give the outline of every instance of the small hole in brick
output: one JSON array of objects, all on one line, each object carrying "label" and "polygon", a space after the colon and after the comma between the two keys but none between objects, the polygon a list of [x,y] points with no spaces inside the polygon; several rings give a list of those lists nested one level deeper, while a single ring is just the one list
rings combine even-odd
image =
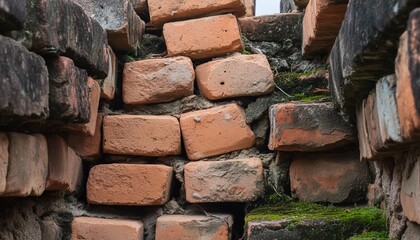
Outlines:
[{"label": "small hole in brick", "polygon": [[220,82],[220,85],[224,85],[226,83],[224,82]]},{"label": "small hole in brick", "polygon": [[226,71],[225,69],[224,73],[228,72]]}]

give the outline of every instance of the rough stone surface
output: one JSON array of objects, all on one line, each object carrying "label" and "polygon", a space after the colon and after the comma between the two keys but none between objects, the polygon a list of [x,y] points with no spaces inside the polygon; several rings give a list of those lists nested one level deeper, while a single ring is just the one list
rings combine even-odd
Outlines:
[{"label": "rough stone surface", "polygon": [[105,32],[98,22],[87,16],[80,5],[72,1],[62,0],[27,0],[27,17],[25,23],[25,30],[32,33],[32,46],[31,50],[43,55],[58,54],[66,56],[72,59],[78,67],[86,69],[91,77],[106,78],[108,70],[107,37]]},{"label": "rough stone surface", "polygon": [[183,55],[189,57],[194,60],[209,58],[220,56],[235,52],[242,51],[243,47],[238,24],[236,17],[230,13],[225,15],[215,16],[191,20],[168,23],[163,26],[163,33],[167,47],[167,51],[169,56]]},{"label": "rough stone surface", "polygon": [[48,153],[47,140],[43,135],[37,134],[31,135],[12,132],[8,133],[9,141],[9,160],[6,184],[6,189],[3,195],[8,196],[20,196],[24,197],[29,195],[36,196],[41,196],[45,189],[45,184],[48,173]]},{"label": "rough stone surface", "polygon": [[156,156],[179,155],[181,152],[181,139],[179,122],[175,117],[167,116],[150,116],[128,115],[117,115],[113,116],[107,116],[104,118],[103,129],[103,148],[105,153],[147,156]]},{"label": "rough stone surface", "polygon": [[349,144],[355,140],[352,127],[345,121],[343,117],[338,114],[330,103],[311,103],[307,104],[299,103],[286,103],[272,106],[270,109],[270,116],[271,126],[269,144],[270,150],[287,151],[317,151],[337,148]]},{"label": "rough stone surface", "polygon": [[165,23],[178,21],[180,20],[193,19],[213,15],[217,15],[225,13],[233,13],[239,16],[244,15],[246,10],[243,0],[221,0],[217,1],[193,0],[187,0],[181,1],[173,0],[164,2],[159,0],[148,0],[149,12],[150,12],[151,22],[153,26],[158,28],[162,27]]},{"label": "rough stone surface", "polygon": [[306,56],[315,56],[321,54],[328,54],[334,44],[334,43],[339,31],[346,12],[348,0],[311,0],[309,3],[305,11],[303,22],[303,36],[302,53]]},{"label": "rough stone surface", "polygon": [[297,6],[295,4],[293,0],[284,0],[280,1],[280,11],[278,12],[283,13],[287,13],[297,10]]},{"label": "rough stone surface", "polygon": [[104,117],[102,113],[98,113],[95,132],[93,136],[88,136],[81,134],[73,133],[69,133],[66,138],[68,144],[79,156],[85,160],[93,160],[97,159],[100,155],[102,151],[102,145],[101,147],[102,139],[102,127],[103,117]]},{"label": "rough stone surface", "polygon": [[366,198],[367,187],[371,177],[368,166],[366,162],[360,162],[358,158],[358,152],[349,152],[345,153],[324,153],[295,155],[292,160],[290,167],[290,176],[292,195],[293,197],[302,201],[320,202],[341,203],[345,202],[350,203],[362,201]]},{"label": "rough stone surface", "polygon": [[255,200],[262,194],[264,189],[263,172],[263,168],[261,160],[257,158],[251,158],[249,159],[237,159],[225,161],[209,161],[191,162],[185,165],[184,176],[186,195],[186,200],[191,203],[220,202],[247,202]]},{"label": "rough stone surface", "polygon": [[411,156],[407,160],[403,175],[402,174],[401,195],[401,204],[403,209],[404,215],[411,221],[420,224],[420,205],[418,204],[420,200],[420,154],[419,150],[411,153],[410,152]]},{"label": "rough stone surface", "polygon": [[229,226],[227,220],[224,218],[232,218],[232,216],[224,215],[207,216],[193,215],[163,215],[157,219],[156,228],[156,240],[167,240],[169,235],[172,240],[197,239],[229,240]]},{"label": "rough stone surface", "polygon": [[22,28],[25,18],[26,13],[25,10],[26,4],[26,0],[19,1],[11,0],[0,0],[0,31],[4,31],[17,30]]},{"label": "rough stone surface", "polygon": [[145,27],[144,23],[136,13],[133,8],[130,0],[121,0],[117,1],[111,0],[104,0],[99,3],[94,0],[73,0],[83,8],[87,15],[98,21],[103,28],[107,31],[109,45],[113,47],[115,50],[124,51],[132,51],[139,47],[140,43]]},{"label": "rough stone surface", "polygon": [[405,231],[403,237],[402,235],[402,240],[420,240],[420,225],[411,222],[407,222],[407,228]]},{"label": "rough stone surface", "polygon": [[297,6],[301,9],[302,9],[306,8],[308,4],[310,1],[311,0],[293,0],[296,6]]},{"label": "rough stone surface", "polygon": [[169,200],[173,172],[171,167],[160,165],[130,164],[109,164],[105,165],[97,165],[90,170],[87,186],[87,196],[88,202],[92,204],[113,205],[133,205],[140,206],[163,205]]},{"label": "rough stone surface", "polygon": [[13,120],[22,119],[44,119],[49,115],[48,100],[48,94],[49,90],[48,81],[48,72],[44,61],[41,57],[26,50],[26,48],[17,42],[6,37],[0,36],[0,66],[2,66],[0,70],[0,81],[2,86],[0,89],[0,124],[6,124]]},{"label": "rough stone surface", "polygon": [[123,77],[123,97],[124,103],[132,105],[168,102],[182,98],[194,94],[194,83],[195,75],[193,65],[190,59],[186,57],[172,57],[174,58],[152,59],[126,63],[124,68]]},{"label": "rough stone surface", "polygon": [[109,64],[108,73],[107,77],[102,81],[101,88],[101,98],[109,100],[115,99],[114,98],[117,86],[118,72],[118,60],[111,47],[108,47],[108,54],[109,58],[108,63]]},{"label": "rough stone surface", "polygon": [[142,221],[136,220],[114,219],[97,218],[90,217],[76,217],[72,223],[72,234],[71,239],[74,240],[91,239],[112,240],[116,239],[133,240],[143,240],[143,234],[144,230]]},{"label": "rough stone surface", "polygon": [[197,81],[200,92],[205,98],[212,100],[217,100],[226,98],[246,96],[256,96],[268,94],[274,91],[274,83],[273,74],[267,59],[264,55],[261,54],[257,55],[236,55],[222,59],[216,60],[199,65],[196,69]]},{"label": "rough stone surface", "polygon": [[180,122],[183,139],[188,158],[191,160],[196,160],[207,157],[218,155],[229,152],[252,147],[255,142],[255,137],[249,126],[245,122],[245,115],[243,109],[236,104],[227,104],[227,105],[211,108],[212,109],[203,110],[181,114]]},{"label": "rough stone surface", "polygon": [[5,191],[6,187],[7,172],[9,159],[9,142],[8,137],[6,133],[0,132],[0,195]]},{"label": "rough stone surface", "polygon": [[50,90],[49,95],[50,119],[66,122],[85,122],[89,121],[90,114],[89,89],[87,83],[87,79],[88,77],[86,71],[75,67],[74,62],[70,59],[66,57],[60,57],[47,60],[47,64],[49,76],[49,84]]}]

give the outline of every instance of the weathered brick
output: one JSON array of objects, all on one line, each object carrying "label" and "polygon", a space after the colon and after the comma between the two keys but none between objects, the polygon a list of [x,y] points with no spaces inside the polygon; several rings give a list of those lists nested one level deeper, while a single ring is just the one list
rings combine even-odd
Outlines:
[{"label": "weathered brick", "polygon": [[404,214],[410,221],[420,224],[420,204],[419,206],[420,198],[420,151],[415,151],[410,153],[409,154],[405,167],[402,179],[401,188],[400,199]]},{"label": "weathered brick", "polygon": [[31,195],[34,196],[41,196],[45,189],[45,184],[48,173],[48,153],[47,140],[43,135],[39,134],[30,135],[26,134],[10,132],[8,133],[9,141],[9,160],[6,184],[6,189],[3,195],[8,196],[19,196],[23,197]]},{"label": "weathered brick", "polygon": [[197,215],[163,215],[157,219],[156,226],[156,240],[167,240],[169,235],[171,240],[198,239],[203,239],[226,240],[230,239],[229,236],[229,220],[232,221],[232,216],[226,215],[205,216]]},{"label": "weathered brick", "polygon": [[271,124],[269,146],[270,150],[285,151],[317,151],[337,148],[346,145],[355,140],[355,138],[352,127],[349,124],[333,107],[331,103],[311,103],[307,104],[299,103],[286,103],[274,105],[270,108],[270,118]]},{"label": "weathered brick", "polygon": [[294,156],[290,168],[290,176],[292,197],[304,201],[338,203],[347,202],[351,203],[365,200],[366,196],[367,185],[370,181],[370,174],[368,166],[366,162],[360,162],[358,152],[347,152],[343,153],[334,153],[300,154]]},{"label": "weathered brick", "polygon": [[170,194],[173,169],[170,167],[162,165],[132,164],[108,164],[106,165],[95,165],[90,171],[87,184],[87,196],[88,202],[93,204],[114,205],[133,205],[140,206],[163,205],[169,200]]},{"label": "weathered brick", "polygon": [[373,155],[372,151],[368,137],[368,132],[366,124],[366,118],[364,108],[364,104],[362,104],[358,106],[356,110],[357,122],[358,136],[359,144],[360,160],[373,160]]},{"label": "weathered brick", "polygon": [[409,221],[407,221],[407,227],[405,231],[403,237],[402,235],[402,240],[412,240],[419,239],[420,233],[420,225],[418,224],[413,223]]},{"label": "weathered brick", "polygon": [[138,220],[112,219],[99,218],[89,217],[77,217],[73,219],[72,226],[72,232],[71,239],[74,240],[90,239],[113,240],[117,239],[132,240],[143,240],[144,230],[143,222]]},{"label": "weathered brick", "polygon": [[296,6],[297,6],[301,9],[302,9],[306,8],[309,3],[310,0],[293,0]]},{"label": "weathered brick", "polygon": [[245,8],[246,8],[245,17],[251,17],[255,16],[255,0],[244,0]]},{"label": "weathered brick", "polygon": [[5,191],[6,187],[7,172],[9,159],[9,142],[7,134],[5,133],[0,132],[0,195]]},{"label": "weathered brick", "polygon": [[327,54],[331,49],[339,32],[347,7],[348,0],[311,0],[306,8],[303,23],[303,36],[302,51],[303,55],[313,57],[319,54]]},{"label": "weathered brick", "polygon": [[237,20],[235,16],[231,14],[227,14],[225,15],[215,16],[198,19],[168,23],[163,26],[163,33],[167,47],[168,56],[174,56],[181,55],[189,57],[194,60],[197,59],[202,59],[215,57],[225,55],[229,53],[238,52],[243,49],[240,33]]},{"label": "weathered brick", "polygon": [[248,96],[256,96],[268,94],[274,91],[274,77],[268,61],[265,55],[261,54],[255,54],[253,55],[237,55],[208,62],[197,66],[196,71],[198,86],[201,94],[208,99],[213,100],[217,100],[226,98]]},{"label": "weathered brick", "polygon": [[87,73],[85,70],[77,68],[72,60],[66,57],[59,57],[55,58],[47,59],[47,64],[49,76],[49,85],[50,89],[49,96],[50,118],[52,120],[57,120],[65,122],[89,122],[90,112],[89,91],[87,83]]},{"label": "weathered brick", "polygon": [[186,113],[181,115],[180,121],[182,134],[185,147],[189,160],[197,160],[203,158],[217,155],[233,151],[252,147],[255,142],[255,136],[248,125],[245,122],[245,115],[243,109],[236,104],[227,104],[227,105],[216,107],[209,109]]},{"label": "weathered brick", "polygon": [[184,177],[186,196],[186,200],[191,203],[216,202],[245,202],[252,201],[259,197],[263,192],[264,188],[263,173],[263,168],[261,160],[257,158],[251,158],[249,159],[236,159],[225,161],[207,161],[191,162],[185,165],[184,172]]},{"label": "weathered brick", "polygon": [[109,45],[113,47],[114,49],[122,51],[130,51],[135,50],[140,46],[140,42],[145,28],[145,24],[136,13],[133,8],[130,0],[121,0],[117,1],[111,0],[102,0],[99,5],[96,0],[73,0],[81,6],[87,15],[98,21],[107,32]]},{"label": "weathered brick", "polygon": [[178,1],[174,0],[170,1],[148,0],[148,3],[151,20],[153,26],[158,28],[162,27],[165,23],[208,16],[226,13],[234,13],[239,16],[244,15],[246,10],[244,4],[242,0],[220,0],[216,2],[211,2],[203,0],[190,0]]},{"label": "weathered brick", "polygon": [[4,31],[17,30],[22,28],[25,18],[26,12],[25,14],[26,0],[22,0],[18,1],[14,0],[0,0],[0,31]]},{"label": "weathered brick", "polygon": [[73,133],[68,134],[66,138],[68,144],[77,154],[85,160],[95,160],[101,155],[102,131],[103,113],[98,113],[95,132],[93,136],[89,136],[81,134]]},{"label": "weathered brick", "polygon": [[27,0],[27,17],[25,23],[25,30],[32,33],[32,46],[31,50],[43,55],[58,54],[66,56],[72,59],[78,67],[86,69],[91,77],[106,78],[108,69],[107,37],[105,32],[98,22],[87,16],[80,5],[72,1],[62,0]]},{"label": "weathered brick", "polygon": [[101,90],[99,85],[97,81],[96,81],[90,77],[88,77],[87,85],[89,89],[90,114],[89,122],[85,123],[74,123],[66,125],[65,128],[68,130],[81,133],[85,135],[92,136],[95,134],[97,118],[100,99]]},{"label": "weathered brick", "polygon": [[123,99],[125,104],[135,105],[136,104],[144,104],[168,102],[187,96],[192,95],[194,91],[194,82],[195,76],[193,64],[189,58],[185,57],[172,57],[174,58],[152,59],[126,63],[123,72]]},{"label": "weathered brick", "polygon": [[49,115],[48,102],[48,94],[49,90],[48,81],[48,72],[43,59],[39,56],[30,52],[19,43],[6,37],[0,36],[0,69],[1,88],[0,89],[0,124],[6,124],[13,120],[32,118],[33,119],[44,119]]},{"label": "weathered brick", "polygon": [[179,122],[175,117],[167,116],[151,116],[129,115],[115,115],[113,116],[107,116],[104,118],[103,129],[103,148],[105,153],[118,154],[148,156],[157,156],[178,155],[181,151],[181,136]]},{"label": "weathered brick", "polygon": [[77,190],[77,184],[80,180],[82,172],[82,164],[81,160],[71,148],[67,144],[64,139],[57,135],[47,135],[48,147],[48,176],[46,182],[46,190],[60,190],[64,191],[73,192]]},{"label": "weathered brick", "polygon": [[108,62],[109,66],[108,71],[108,76],[102,81],[101,88],[101,98],[105,99],[110,100],[114,99],[116,88],[118,76],[118,61],[111,47],[108,47],[108,54],[109,58]]}]

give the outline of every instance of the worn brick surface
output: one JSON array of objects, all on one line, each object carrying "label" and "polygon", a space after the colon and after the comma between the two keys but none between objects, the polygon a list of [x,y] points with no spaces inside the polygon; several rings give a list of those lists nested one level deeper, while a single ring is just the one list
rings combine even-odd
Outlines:
[{"label": "worn brick surface", "polygon": [[302,9],[306,8],[310,1],[311,0],[293,0],[296,6],[297,6],[301,9]]},{"label": "worn brick surface", "polygon": [[90,112],[90,117],[88,122],[84,123],[74,123],[66,125],[65,128],[73,132],[78,132],[85,135],[92,136],[95,134],[97,118],[100,99],[101,90],[99,85],[97,81],[90,77],[88,77],[87,85],[89,89]]},{"label": "worn brick surface", "polygon": [[411,240],[411,239],[415,240],[419,239],[420,235],[420,225],[415,223],[413,223],[409,221],[407,221],[407,227],[405,231],[403,237],[402,235],[402,240]]},{"label": "worn brick surface", "polygon": [[6,183],[6,189],[3,195],[8,196],[39,196],[45,191],[45,184],[48,173],[48,153],[47,140],[43,135],[37,134],[31,135],[12,132],[8,133],[9,141],[9,160]]},{"label": "worn brick surface", "polygon": [[101,88],[101,98],[105,99],[110,100],[114,99],[115,94],[117,85],[118,73],[118,61],[116,56],[111,47],[108,47],[108,54],[109,58],[108,63],[109,64],[108,73],[107,77],[102,81]]},{"label": "worn brick surface", "polygon": [[48,72],[43,59],[39,56],[28,51],[20,44],[12,39],[0,36],[0,77],[2,84],[0,91],[0,124],[6,124],[13,120],[29,118],[38,119],[44,119],[49,115],[48,100],[48,94],[49,90],[48,81]]},{"label": "worn brick surface", "polygon": [[89,89],[87,83],[87,73],[85,70],[77,68],[72,60],[66,57],[51,58],[47,62],[49,77],[49,85],[50,89],[49,96],[50,118],[52,120],[57,120],[67,122],[86,122],[89,120],[90,114]]},{"label": "worn brick surface", "polygon": [[184,173],[184,177],[186,196],[186,200],[191,203],[216,202],[245,202],[252,201],[259,197],[263,192],[264,185],[263,178],[263,171],[261,159],[256,158],[251,158],[249,159],[236,159],[225,161],[207,161],[191,162],[185,165]]},{"label": "worn brick surface", "polygon": [[96,239],[107,240],[123,239],[126,240],[143,240],[144,229],[143,222],[138,220],[112,219],[99,218],[89,217],[77,217],[73,219],[72,226],[72,232],[71,239],[74,240]]},{"label": "worn brick surface", "polygon": [[400,198],[404,214],[410,221],[420,224],[420,207],[419,203],[420,199],[420,155],[419,151],[415,151],[409,154],[403,175],[402,180]]},{"label": "worn brick surface", "polygon": [[339,32],[347,7],[348,0],[311,0],[306,8],[303,23],[303,34],[302,53],[306,56],[315,56],[318,54],[327,54],[331,49]]},{"label": "worn brick surface", "polygon": [[272,106],[270,109],[270,118],[271,124],[269,146],[270,150],[289,151],[315,151],[338,148],[355,140],[352,127],[336,111],[330,103],[311,103],[307,104],[301,103],[286,103]]},{"label": "worn brick surface", "polygon": [[123,97],[124,103],[132,105],[135,104],[145,104],[165,102],[169,102],[187,96],[192,95],[194,91],[194,83],[195,75],[193,65],[190,59],[186,57],[172,57],[174,58],[152,59],[126,63],[124,68],[123,77]]},{"label": "worn brick surface", "polygon": [[367,186],[370,181],[370,174],[368,166],[366,162],[360,162],[358,152],[346,152],[342,153],[333,153],[303,154],[295,155],[290,166],[290,176],[292,197],[303,201],[341,203],[346,201],[351,203],[365,200],[366,195]]},{"label": "worn brick surface", "polygon": [[248,148],[253,146],[255,141],[255,136],[248,125],[245,122],[245,115],[243,109],[235,103],[217,107],[209,109],[186,113],[181,115],[180,121],[183,140],[188,157],[191,160],[197,160],[203,158],[217,155],[237,150]]},{"label": "worn brick surface", "polygon": [[41,54],[54,54],[58,53],[73,59],[76,65],[87,70],[90,76],[101,78],[106,78],[108,69],[107,38],[105,31],[96,20],[91,19],[83,10],[81,6],[72,1],[62,0],[27,0],[27,16],[24,29],[32,33],[32,50]]},{"label": "worn brick surface", "polygon": [[8,137],[6,133],[0,132],[0,195],[5,191],[6,187],[6,183],[7,173],[9,158],[9,142]]},{"label": "worn brick surface", "polygon": [[117,115],[113,116],[107,116],[104,118],[103,129],[103,148],[105,153],[147,156],[157,156],[178,155],[181,151],[181,140],[179,122],[175,117],[167,116],[152,116],[130,115]]},{"label": "worn brick surface", "polygon": [[17,30],[22,28],[25,18],[26,13],[25,12],[26,4],[26,0],[17,1],[15,0],[0,0],[0,31],[4,31]]},{"label": "worn brick surface", "polygon": [[76,133],[72,133],[68,134],[66,138],[67,142],[72,149],[81,157],[85,160],[95,160],[100,156],[102,148],[101,149],[102,137],[102,127],[103,117],[104,117],[102,113],[98,113],[95,132],[93,136],[85,135]]},{"label": "worn brick surface", "polygon": [[149,10],[152,24],[156,27],[162,27],[165,23],[208,16],[211,15],[215,15],[225,13],[234,13],[239,16],[244,15],[246,10],[243,0],[222,0],[216,1],[194,0],[186,0],[182,1],[172,0],[168,1],[152,0],[148,0]]},{"label": "worn brick surface", "polygon": [[253,0],[244,0],[244,2],[246,10],[245,17],[251,17],[255,16],[255,1]]},{"label": "worn brick surface", "polygon": [[208,99],[215,100],[234,97],[249,96],[256,96],[268,94],[274,91],[274,83],[273,74],[266,56],[261,54],[256,54],[252,55],[238,55],[205,63],[197,66],[196,71],[198,86],[201,94]]},{"label": "worn brick surface", "polygon": [[167,240],[169,235],[172,240],[199,239],[227,240],[231,238],[229,238],[229,228],[228,219],[232,220],[232,216],[226,215],[205,216],[197,215],[163,215],[157,219],[156,226],[156,240]]},{"label": "worn brick surface", "polygon": [[168,56],[184,55],[193,59],[202,59],[215,57],[225,55],[229,53],[238,52],[243,49],[242,42],[237,20],[235,16],[231,14],[223,15],[184,21],[168,23],[163,26],[163,33],[167,47]]},{"label": "worn brick surface", "polygon": [[172,176],[172,168],[167,166],[161,165],[131,164],[109,164],[107,165],[97,165],[90,170],[87,185],[87,196],[88,202],[93,204],[114,205],[135,205],[139,206],[162,205],[166,203],[169,199],[170,195]]}]

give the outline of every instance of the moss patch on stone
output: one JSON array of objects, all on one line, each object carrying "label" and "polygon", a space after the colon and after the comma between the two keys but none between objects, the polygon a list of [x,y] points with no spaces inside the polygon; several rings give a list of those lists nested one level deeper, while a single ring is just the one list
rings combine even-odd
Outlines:
[{"label": "moss patch on stone", "polygon": [[349,240],[391,240],[391,238],[388,238],[388,234],[386,231],[380,232],[373,231],[371,232],[365,232],[361,234],[356,235],[351,237]]}]

